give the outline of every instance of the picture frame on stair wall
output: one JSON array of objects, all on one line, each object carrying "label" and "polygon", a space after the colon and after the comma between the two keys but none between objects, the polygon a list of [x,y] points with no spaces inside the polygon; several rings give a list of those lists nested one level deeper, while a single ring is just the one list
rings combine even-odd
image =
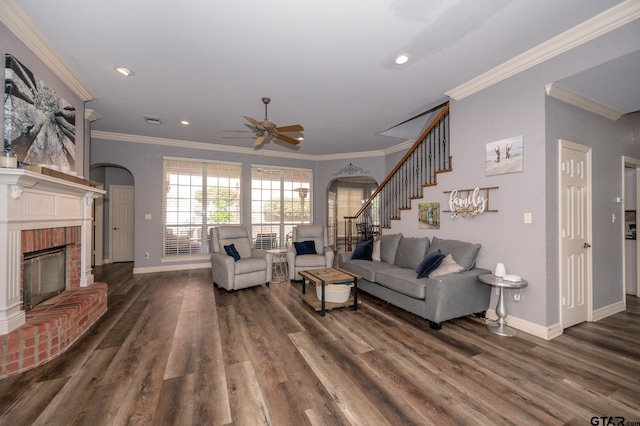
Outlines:
[{"label": "picture frame on stair wall", "polygon": [[440,202],[428,202],[426,203],[419,203],[418,220],[418,227],[421,229],[440,229]]}]

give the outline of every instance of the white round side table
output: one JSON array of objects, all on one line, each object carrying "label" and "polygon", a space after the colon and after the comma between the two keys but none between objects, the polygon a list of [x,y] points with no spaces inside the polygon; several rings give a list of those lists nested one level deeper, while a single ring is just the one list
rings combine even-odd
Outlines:
[{"label": "white round side table", "polygon": [[287,261],[286,257],[287,249],[267,249],[266,252],[273,254],[274,276],[273,274],[274,282],[281,283],[287,281]]}]

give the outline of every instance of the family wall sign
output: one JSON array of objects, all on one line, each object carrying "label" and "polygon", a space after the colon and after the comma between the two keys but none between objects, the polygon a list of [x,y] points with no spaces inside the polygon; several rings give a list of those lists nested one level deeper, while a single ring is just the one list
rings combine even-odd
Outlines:
[{"label": "family wall sign", "polygon": [[499,210],[493,210],[489,208],[490,192],[492,190],[498,189],[498,187],[485,187],[483,188],[477,187],[470,189],[461,189],[449,191],[444,191],[445,194],[449,194],[449,210],[443,210],[443,212],[451,213],[450,217],[453,218],[470,216],[473,217],[486,212],[496,212]]}]

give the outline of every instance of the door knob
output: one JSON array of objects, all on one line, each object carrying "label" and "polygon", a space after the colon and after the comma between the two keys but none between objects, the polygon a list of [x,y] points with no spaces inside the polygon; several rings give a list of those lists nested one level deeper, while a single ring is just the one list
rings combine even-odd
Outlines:
[{"label": "door knob", "polygon": [[119,228],[118,227],[114,227],[113,230],[119,230]]},{"label": "door knob", "polygon": [[591,246],[591,244],[590,244],[586,242],[585,242],[583,246],[585,249],[590,248]]}]

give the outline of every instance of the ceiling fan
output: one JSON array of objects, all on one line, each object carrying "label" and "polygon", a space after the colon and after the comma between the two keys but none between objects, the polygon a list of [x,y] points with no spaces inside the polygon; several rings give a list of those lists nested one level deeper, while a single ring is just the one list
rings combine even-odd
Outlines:
[{"label": "ceiling fan", "polygon": [[[270,98],[264,97],[261,99],[265,106],[265,117],[263,121],[258,121],[252,117],[242,116],[251,124],[243,124],[251,130],[251,132],[255,134],[256,138],[253,144],[253,147],[257,148],[266,141],[276,139],[286,142],[293,145],[298,145],[303,138],[302,132],[304,129],[302,125],[298,124],[278,127],[276,124],[268,120],[267,111],[268,104],[270,103]],[[226,130],[222,130],[225,132],[246,132],[248,131]],[[288,135],[283,134],[288,132]]]}]

